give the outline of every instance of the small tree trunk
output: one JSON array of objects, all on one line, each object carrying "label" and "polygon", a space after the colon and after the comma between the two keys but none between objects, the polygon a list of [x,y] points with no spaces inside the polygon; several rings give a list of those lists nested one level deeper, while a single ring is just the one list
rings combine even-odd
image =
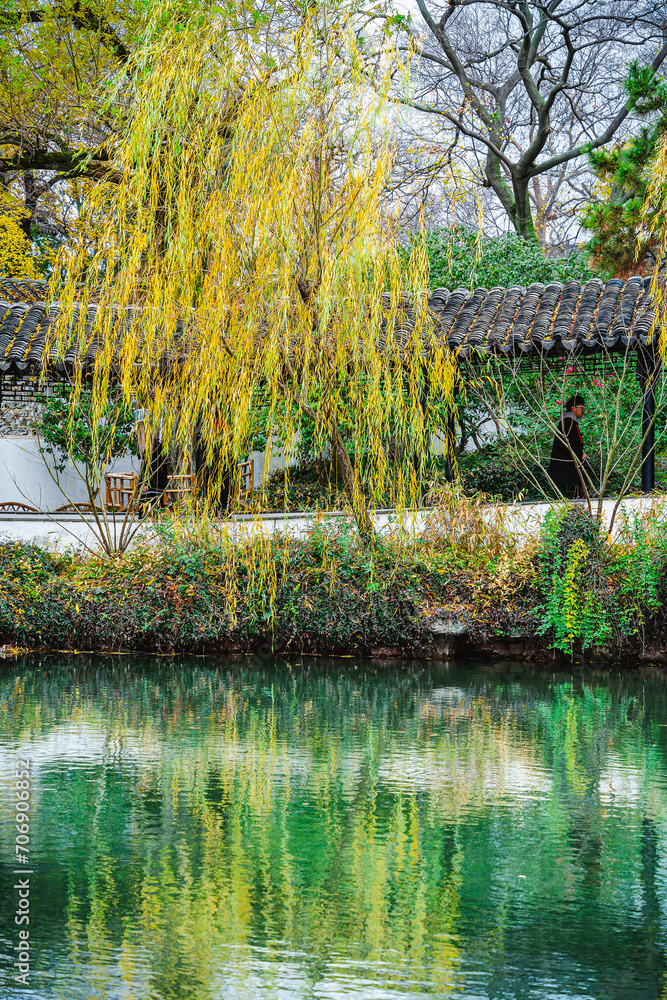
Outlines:
[{"label": "small tree trunk", "polygon": [[529,178],[514,178],[513,179],[514,200],[514,208],[512,219],[517,234],[527,241],[537,244],[543,250],[537,235],[531,210],[529,194]]},{"label": "small tree trunk", "polygon": [[366,504],[363,498],[355,487],[354,470],[337,423],[333,417],[330,421],[330,440],[332,448],[332,454],[342,478],[345,492],[352,507],[360,536],[366,545],[374,545],[377,539],[373,522]]},{"label": "small tree trunk", "polygon": [[532,215],[529,194],[529,186],[531,178],[522,174],[512,173],[511,178],[507,178],[501,168],[500,160],[490,151],[487,157],[485,171],[488,184],[492,189],[499,199],[517,234],[529,242],[533,242],[540,246]]}]

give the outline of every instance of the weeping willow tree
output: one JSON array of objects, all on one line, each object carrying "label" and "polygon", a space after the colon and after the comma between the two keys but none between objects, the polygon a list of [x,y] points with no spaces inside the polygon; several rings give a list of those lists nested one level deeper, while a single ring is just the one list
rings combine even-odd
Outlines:
[{"label": "weeping willow tree", "polygon": [[667,133],[661,137],[651,168],[650,179],[647,189],[642,210],[643,229],[638,236],[637,255],[648,231],[653,241],[657,246],[656,253],[656,261],[651,281],[651,290],[656,307],[655,333],[658,337],[659,352],[663,360],[667,346],[667,289],[665,281],[665,270],[667,262]]},{"label": "weeping willow tree", "polygon": [[361,534],[368,540],[373,534],[370,512],[390,481],[397,505],[415,505],[420,494],[420,461],[431,435],[430,398],[449,399],[454,381],[452,360],[434,338],[424,290],[428,287],[426,254],[419,240],[408,257],[401,253],[384,194],[392,163],[391,118],[384,88],[367,86],[369,71],[351,20],[339,11],[310,7],[297,24],[265,39],[258,28],[245,29],[243,9],[172,19],[164,7],[146,23],[145,41],[131,68],[131,94],[125,74],[115,92],[130,104],[110,161],[108,179],[90,195],[80,222],[80,243],[62,253],[58,290],[63,310],[56,330],[57,350],[85,353],[95,341],[98,355],[92,392],[101,413],[113,381],[145,412],[147,425],[178,458],[179,471],[189,471],[195,440],[206,461],[209,502],[219,492],[223,480],[247,454],[254,405],[259,395],[269,403],[264,410],[268,444],[279,429],[288,461],[297,448],[299,424],[305,415],[315,426],[316,447],[328,449],[338,468]]}]

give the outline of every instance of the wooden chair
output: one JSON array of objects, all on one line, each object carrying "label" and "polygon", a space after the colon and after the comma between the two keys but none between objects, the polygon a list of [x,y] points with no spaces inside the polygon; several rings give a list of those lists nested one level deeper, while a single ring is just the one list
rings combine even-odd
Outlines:
[{"label": "wooden chair", "polygon": [[167,485],[163,495],[163,502],[165,507],[174,507],[182,504],[193,497],[196,489],[196,475],[192,474],[183,474],[181,475],[172,475],[167,477]]},{"label": "wooden chair", "polygon": [[137,485],[137,476],[133,473],[127,473],[113,474],[109,473],[105,475],[106,495],[106,502],[107,508],[122,511],[127,510],[135,498]]},{"label": "wooden chair", "polygon": [[22,502],[16,501],[5,501],[0,503],[0,512],[25,513],[40,513],[40,511],[32,506]]},{"label": "wooden chair", "polygon": [[251,494],[253,493],[254,483],[254,460],[249,460],[238,464],[238,468],[240,473],[244,492]]}]

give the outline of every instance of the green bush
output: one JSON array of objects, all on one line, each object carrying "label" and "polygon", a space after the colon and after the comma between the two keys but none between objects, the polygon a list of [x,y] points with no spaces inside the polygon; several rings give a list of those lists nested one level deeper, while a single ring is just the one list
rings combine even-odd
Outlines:
[{"label": "green bush", "polygon": [[572,278],[585,282],[597,274],[589,266],[587,253],[580,249],[560,257],[545,256],[537,244],[526,241],[514,233],[492,238],[481,237],[475,230],[463,227],[452,229],[435,229],[427,234],[427,251],[429,260],[431,288],[442,287],[449,288],[481,286],[488,288],[496,286],[527,286],[535,282],[546,284],[552,281],[564,282]]},{"label": "green bush", "polygon": [[543,485],[543,491],[538,488],[518,465],[514,448],[502,442],[494,442],[477,451],[461,454],[458,458],[458,469],[462,485],[466,493],[472,495],[480,493],[508,502],[518,500],[544,500],[545,490],[548,496],[548,487],[546,478],[537,466],[534,473],[539,482]]},{"label": "green bush", "polygon": [[667,532],[665,524],[657,510],[649,509],[646,513],[629,515],[621,511],[615,544],[611,548],[610,567],[619,601],[628,611],[630,630],[642,634],[648,619],[662,608],[666,592],[667,572]]},{"label": "green bush", "polygon": [[[262,511],[339,511],[349,507],[349,502],[345,493],[341,479],[333,463],[324,459],[317,459],[296,464],[287,469],[277,470],[263,485],[253,499],[253,506],[259,506]],[[385,492],[373,502],[379,508],[392,508],[395,502],[390,481]]]},{"label": "green bush", "polygon": [[602,556],[604,541],[602,536],[600,522],[591,516],[587,507],[576,504],[567,504],[547,513],[542,532],[542,557],[544,569],[550,574],[564,569],[568,559],[572,545],[576,542],[581,542],[588,550],[592,557],[599,560]]},{"label": "green bush", "polygon": [[[536,464],[532,467],[532,480],[516,458],[514,446],[494,441],[476,452],[464,453],[458,457],[458,470],[463,488],[470,495],[481,493],[505,502],[522,501],[543,501],[547,498],[555,498],[555,493],[542,468]],[[609,497],[618,496],[624,485],[625,473],[619,469],[612,472],[608,480],[605,495]],[[667,482],[667,462],[664,458],[656,459],[656,477],[659,482]],[[626,494],[636,494],[641,492],[641,475],[639,470],[626,487]],[[438,458],[432,464],[439,469],[444,469],[444,458]]]},{"label": "green bush", "polygon": [[600,525],[583,506],[565,504],[547,511],[542,527],[539,556],[540,584],[545,603],[541,610],[540,633],[551,633],[554,647],[571,652],[576,642],[583,648],[612,645],[622,647],[631,636],[643,635],[646,623],[662,606],[667,565],[667,535],[664,524],[655,513],[631,516],[622,515],[616,541],[611,545]]},{"label": "green bush", "polygon": [[[419,538],[385,537],[376,550],[363,545],[348,517],[320,521],[303,540],[281,536],[239,543],[205,526],[185,537],[166,522],[154,544],[135,548],[115,559],[51,553],[26,544],[0,545],[0,644],[61,649],[208,652],[252,650],[363,654],[379,646],[397,647],[408,654],[430,648],[429,616],[444,613],[465,620],[473,633],[482,638],[516,631],[549,633],[549,644],[563,650],[642,641],[649,619],[662,608],[667,564],[667,531],[657,515],[622,519],[617,542],[613,546],[579,506],[563,505],[548,514],[541,537],[537,574],[529,550],[521,551],[501,518],[491,522],[481,501],[468,501],[456,488],[431,516],[428,527]],[[537,575],[542,597],[533,588]]]},{"label": "green bush", "polygon": [[31,543],[9,541],[0,542],[0,577],[6,579],[24,581],[28,579],[38,581],[44,580],[51,574],[66,571],[72,566],[72,557],[69,552],[61,553],[56,553]]},{"label": "green bush", "polygon": [[75,649],[221,651],[232,648],[256,648],[258,642],[274,649],[358,651],[385,644],[408,649],[428,640],[422,602],[444,600],[451,574],[451,562],[439,556],[430,566],[408,554],[401,559],[394,547],[371,552],[360,541],[351,524],[317,525],[305,540],[287,540],[278,536],[263,543],[235,545],[214,535],[183,538],[165,528],[155,547],[138,548],[117,559],[70,557],[67,561],[25,546],[7,547],[0,563],[0,643]]},{"label": "green bush", "polygon": [[603,543],[599,523],[589,515],[588,510],[573,504],[565,504],[548,511],[543,522],[539,558],[541,587],[546,600],[541,628],[542,632],[552,632],[554,647],[570,652],[578,640],[584,649],[593,646],[604,646],[614,639],[614,625],[622,633],[626,632],[624,620],[611,621],[616,611],[614,595],[606,574],[609,554]]}]

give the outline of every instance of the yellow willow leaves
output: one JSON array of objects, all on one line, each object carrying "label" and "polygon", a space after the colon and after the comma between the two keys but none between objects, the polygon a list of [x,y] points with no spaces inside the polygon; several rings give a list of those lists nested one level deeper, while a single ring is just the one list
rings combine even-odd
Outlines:
[{"label": "yellow willow leaves", "polygon": [[[81,244],[63,254],[64,286],[58,288],[64,309],[56,334],[62,351],[74,345],[82,353],[98,340],[100,358],[95,389],[100,407],[110,381],[119,380],[126,395],[147,411],[152,432],[190,461],[195,434],[219,481],[248,453],[258,414],[269,441],[279,433],[289,460],[306,417],[314,426],[314,448],[331,450],[340,463],[353,453],[346,487],[359,521],[362,487],[371,506],[391,483],[397,505],[417,502],[420,455],[431,432],[427,398],[450,399],[454,381],[452,360],[433,338],[426,297],[429,268],[423,239],[402,255],[394,223],[385,210],[385,188],[392,166],[391,115],[386,97],[389,81],[369,87],[370,70],[349,21],[315,7],[299,25],[268,46],[237,30],[225,14],[179,22],[173,30],[148,24],[145,43],[133,68],[135,82],[127,130],[119,137],[111,165],[115,183],[99,184],[81,216]],[[387,442],[392,440],[399,467],[389,467]]]},{"label": "yellow willow leaves", "polygon": [[39,277],[31,251],[31,247],[20,225],[20,221],[26,214],[21,205],[16,202],[10,195],[3,193],[0,197],[0,275],[15,278],[35,279]]},{"label": "yellow willow leaves", "polygon": [[642,214],[645,223],[656,239],[656,262],[651,282],[651,292],[656,308],[656,316],[653,332],[657,334],[660,354],[664,357],[667,346],[667,297],[665,283],[664,263],[667,256],[667,134],[662,137],[651,171],[651,179],[647,189]]}]

